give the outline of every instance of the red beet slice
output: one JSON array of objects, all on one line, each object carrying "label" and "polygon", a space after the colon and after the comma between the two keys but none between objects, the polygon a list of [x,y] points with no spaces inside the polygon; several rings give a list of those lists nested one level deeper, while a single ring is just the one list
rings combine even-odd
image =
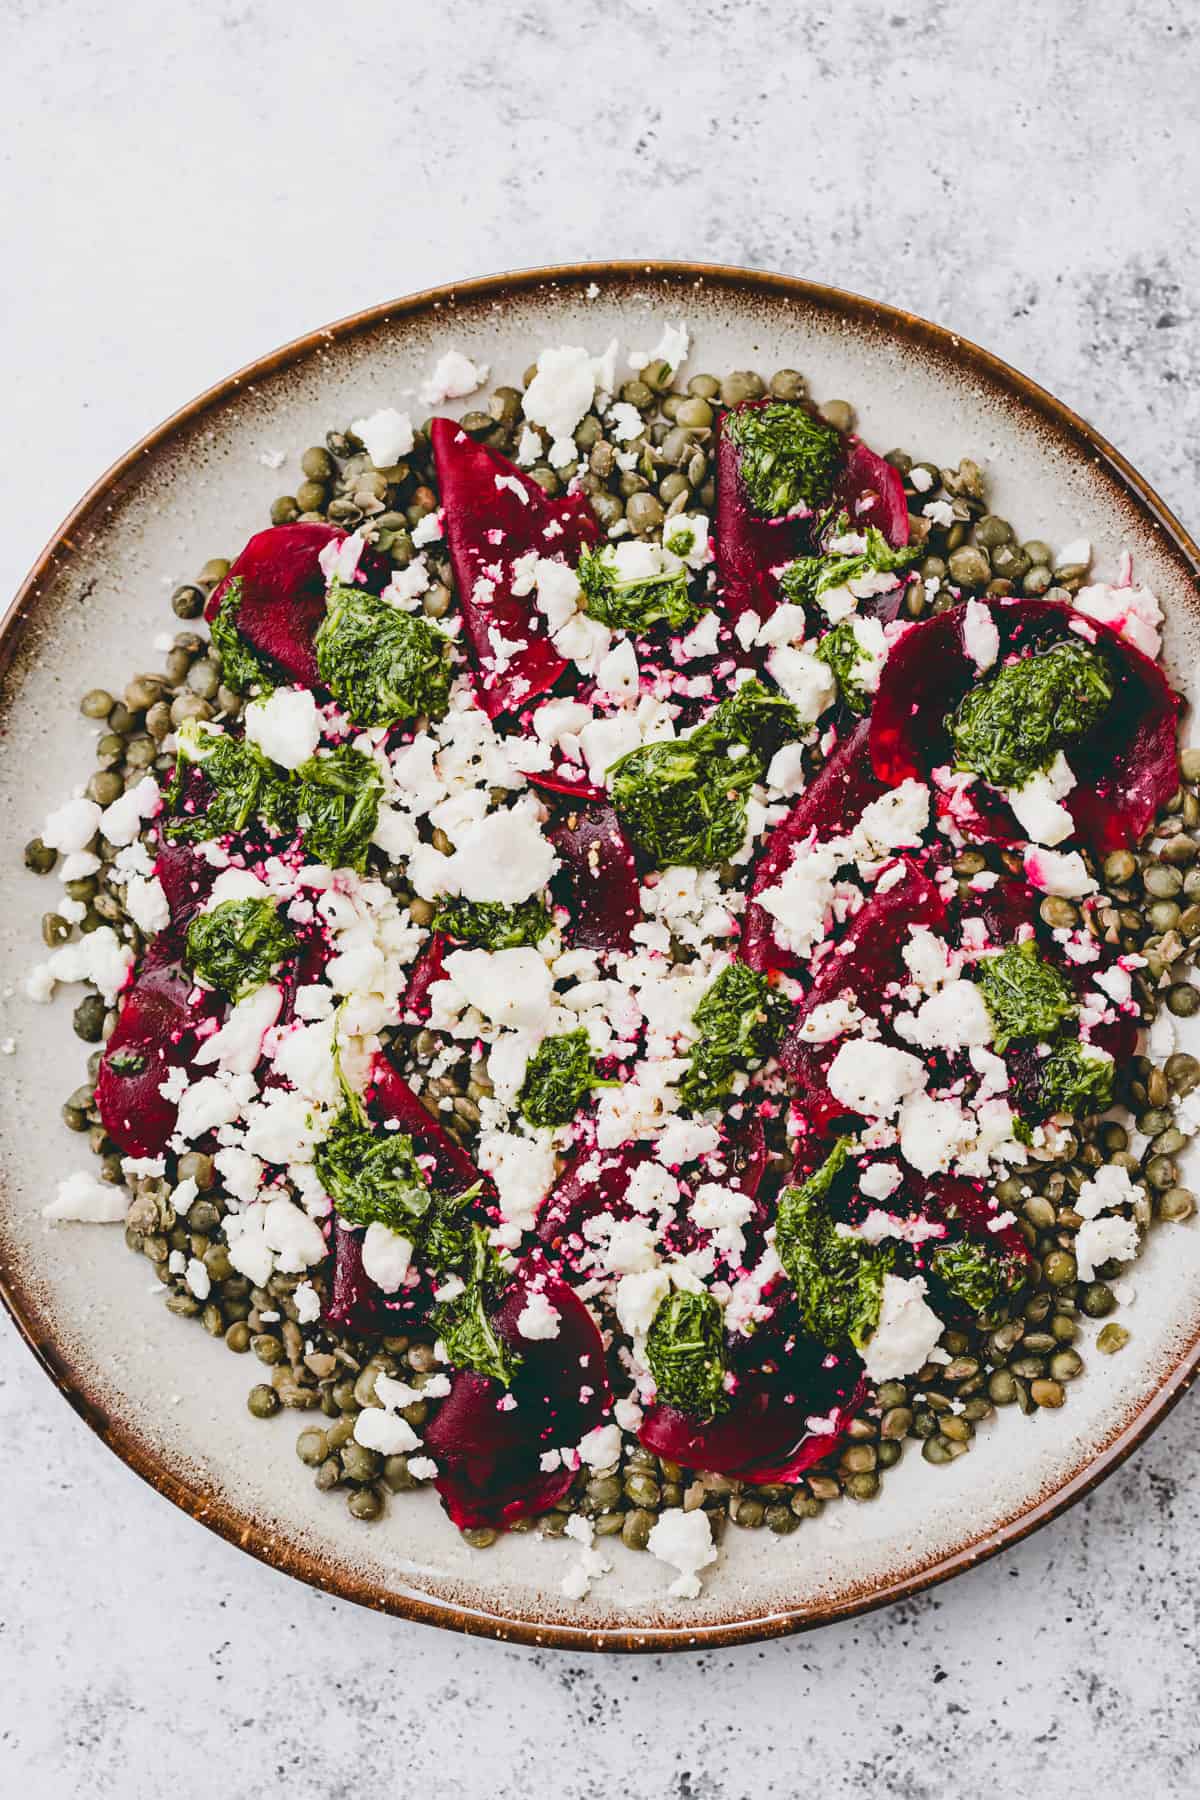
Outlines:
[{"label": "red beet slice", "polygon": [[146,957],[132,985],[125,992],[117,1023],[104,1051],[96,1084],[96,1100],[105,1130],[125,1155],[153,1158],[162,1152],[175,1128],[178,1105],[159,1091],[173,1068],[189,1068],[198,1046],[197,1026],[220,1011],[221,1003],[217,994],[199,994],[193,1003],[194,983],[189,973],[175,960],[156,959],[152,953]]},{"label": "red beet slice", "polygon": [[[512,711],[554,686],[568,666],[549,642],[545,620],[530,597],[512,593],[513,560],[532,550],[548,558],[561,556],[574,567],[584,546],[598,545],[604,535],[586,497],[579,493],[552,500],[514,463],[471,438],[451,419],[435,418],[430,429],[444,511],[444,525],[463,622],[477,672],[480,702],[490,718]],[[493,631],[507,644],[519,643],[525,647],[510,653],[501,669]],[[491,596],[475,589],[481,581],[491,585]]]},{"label": "red beet slice", "polygon": [[[725,431],[726,412],[718,423],[716,547],[717,570],[724,597],[723,611],[731,624],[749,609],[765,622],[778,605],[779,591],[773,571],[799,555],[812,553],[813,517],[765,519],[756,514],[745,497],[738,475],[738,450]],[[845,462],[834,484],[833,501],[848,513],[853,527],[878,526],[894,549],[907,544],[909,536],[907,505],[901,479],[895,470],[855,438],[845,439]],[[756,410],[776,402],[769,399],[744,403],[732,411]],[[903,591],[903,582],[896,589],[897,602]],[[881,608],[876,607],[881,616],[891,616]]]},{"label": "red beet slice", "polygon": [[781,1065],[797,1087],[797,1097],[812,1127],[820,1132],[847,1110],[829,1092],[826,1075],[840,1044],[811,1044],[800,1035],[800,1026],[814,1008],[849,989],[867,1013],[875,1011],[888,985],[903,977],[902,949],[908,940],[910,925],[938,926],[945,917],[945,905],[933,880],[910,858],[902,858],[906,876],[884,893],[873,893],[851,923],[837,948],[824,960],[808,993],[797,1009],[780,1050]]},{"label": "red beet slice", "polygon": [[763,847],[752,877],[750,897],[742,927],[739,954],[752,968],[765,971],[787,969],[796,959],[777,943],[772,916],[753,901],[753,896],[779,883],[791,865],[797,846],[815,831],[819,837],[836,836],[860,816],[865,807],[885,790],[872,770],[869,751],[870,723],[865,718],[840,744],[808,788],[798,796],[789,814],[775,826]]},{"label": "red beet slice", "polygon": [[[1098,857],[1128,846],[1139,837],[1178,785],[1176,730],[1179,701],[1156,664],[1112,630],[1055,601],[999,599],[987,603],[1000,635],[1001,659],[1017,650],[1045,647],[1075,633],[1104,651],[1118,683],[1114,699],[1095,731],[1067,754],[1078,783],[1066,800],[1079,836]],[[884,668],[871,717],[871,755],[876,774],[890,786],[910,777],[927,779],[932,769],[953,761],[945,720],[980,677],[962,642],[963,608],[957,607],[914,626],[894,647]],[[1010,839],[1024,836],[1004,801],[979,781],[967,791],[980,816],[980,833]]]},{"label": "red beet slice", "polygon": [[402,1131],[411,1136],[418,1155],[433,1157],[432,1185],[451,1193],[460,1193],[483,1179],[469,1155],[426,1110],[412,1089],[386,1057],[378,1056],[375,1061],[367,1094],[368,1101],[373,1102],[384,1119],[396,1121]]},{"label": "red beet slice", "polygon": [[562,774],[551,771],[534,773],[528,776],[529,783],[540,791],[577,800],[581,803],[595,803],[607,805],[608,799],[607,790],[594,787],[585,780],[572,780]]},{"label": "red beet slice", "polygon": [[[910,537],[908,506],[901,476],[886,460],[878,456],[856,437],[847,439],[845,464],[834,488],[834,502],[848,514],[852,530],[862,531],[868,526],[878,527],[893,550],[907,545]],[[904,592],[902,582],[898,594]]]},{"label": "red beet slice", "polygon": [[444,962],[448,940],[443,933],[435,932],[422,949],[411,970],[402,1005],[405,1014],[411,1014],[420,1020],[428,1019],[431,1008],[429,991],[434,983],[445,978]]},{"label": "red beet slice", "polygon": [[571,914],[565,933],[572,947],[626,951],[632,949],[632,929],[640,917],[640,895],[635,856],[613,809],[608,804],[572,811],[564,823],[548,833],[562,864],[555,882],[555,896]]},{"label": "red beet slice", "polygon": [[[856,1374],[844,1363],[825,1369],[825,1351],[804,1341],[782,1358],[778,1370],[749,1372],[741,1378],[728,1410],[710,1422],[700,1421],[672,1406],[655,1404],[646,1411],[639,1433],[640,1442],[657,1455],[692,1469],[758,1482],[794,1479],[790,1475],[772,1473],[776,1469],[794,1469],[798,1474],[834,1451],[861,1393]],[[838,1417],[834,1433],[810,1433],[806,1422],[809,1417],[826,1418],[837,1406]]]},{"label": "red beet slice", "polygon": [[163,843],[158,850],[153,871],[162,886],[170,913],[170,922],[167,929],[173,939],[181,939],[211,893],[219,871],[189,846]]},{"label": "red beet slice", "polygon": [[989,1195],[982,1186],[960,1177],[941,1175],[929,1179],[922,1209],[932,1218],[956,1223],[964,1234],[1004,1251],[1024,1263],[1033,1260],[1024,1239],[1015,1225],[1007,1225],[993,1232],[989,1226],[1002,1210],[989,1204]]},{"label": "red beet slice", "polygon": [[[318,558],[327,544],[343,541],[347,534],[341,527],[315,522],[297,522],[264,530],[252,536],[208,601],[204,616],[211,622],[234,579],[241,581],[241,596],[236,615],[236,627],[242,638],[295,682],[314,689],[322,685],[312,641],[325,616],[326,579]],[[386,581],[389,564],[368,547],[360,559],[358,579],[376,587]]]},{"label": "red beet slice", "polygon": [[[461,1528],[503,1525],[546,1509],[570,1487],[572,1470],[541,1471],[539,1458],[548,1450],[574,1446],[604,1419],[611,1405],[602,1339],[587,1307],[541,1256],[535,1255],[518,1268],[493,1320],[498,1336],[523,1358],[510,1388],[471,1371],[454,1374],[451,1391],[426,1430],[425,1447],[440,1465],[435,1484],[453,1522]],[[560,1317],[557,1337],[532,1341],[520,1335],[517,1322],[535,1284]]]},{"label": "red beet slice", "polygon": [[603,1213],[625,1218],[631,1211],[624,1198],[633,1171],[653,1154],[650,1145],[632,1144],[603,1152],[590,1145],[577,1148],[543,1202],[538,1216],[537,1235],[546,1247],[562,1255],[568,1239],[578,1234],[588,1220]]},{"label": "red beet slice", "polygon": [[329,1238],[333,1259],[332,1291],[324,1310],[324,1321],[337,1328],[365,1335],[395,1333],[404,1329],[427,1310],[430,1296],[428,1283],[390,1295],[386,1294],[366,1276],[362,1258],[363,1231],[348,1228],[334,1221]]}]

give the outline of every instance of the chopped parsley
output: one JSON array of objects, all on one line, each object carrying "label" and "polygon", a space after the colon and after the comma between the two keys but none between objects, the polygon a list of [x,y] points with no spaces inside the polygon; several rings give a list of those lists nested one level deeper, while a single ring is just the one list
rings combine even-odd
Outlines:
[{"label": "chopped parsley", "polygon": [[289,798],[293,821],[303,832],[306,851],[317,861],[362,872],[377,822],[383,779],[372,757],[343,744],[326,755],[314,756],[297,770],[295,787]]},{"label": "chopped parsley", "polygon": [[[187,720],[178,732],[176,769],[165,800],[165,810],[173,815],[164,827],[165,835],[173,841],[198,841],[243,831],[256,816],[261,815],[276,829],[286,828],[288,778],[270,762],[256,745],[209,728],[196,720]],[[205,807],[192,815],[180,811],[184,779],[189,765],[201,768],[212,789]]]},{"label": "chopped parsley", "polygon": [[725,414],[723,430],[738,451],[738,474],[748,502],[759,516],[775,518],[802,506],[812,508],[828,503],[841,453],[840,433],[831,425],[796,403],[770,402],[764,406],[752,406]]},{"label": "chopped parsley", "polygon": [[525,1119],[534,1127],[552,1127],[570,1123],[589,1091],[598,1086],[615,1086],[615,1082],[602,1080],[598,1077],[587,1031],[580,1027],[568,1034],[546,1038],[529,1060],[517,1103]]},{"label": "chopped parsley", "polygon": [[674,1291],[659,1304],[645,1342],[645,1360],[655,1381],[658,1400],[705,1420],[714,1416],[728,1402],[724,1384],[727,1367],[724,1338],[724,1316],[720,1303],[708,1292]]},{"label": "chopped parsley", "polygon": [[[867,526],[864,533],[866,548],[861,552],[837,553],[799,558],[788,564],[779,577],[780,588],[788,599],[799,605],[815,605],[827,593],[871,573],[901,573],[907,570],[921,553],[921,546],[914,544],[893,549],[876,526]],[[852,530],[848,517],[844,513],[837,522],[835,535]]]},{"label": "chopped parsley", "polygon": [[314,1169],[345,1222],[358,1227],[380,1223],[411,1238],[432,1205],[432,1194],[416,1159],[412,1138],[406,1134],[370,1125],[356,1096],[348,1096],[331,1129],[314,1154]]},{"label": "chopped parsley", "polygon": [[508,1387],[521,1360],[498,1336],[489,1314],[507,1278],[482,1226],[472,1225],[465,1260],[456,1271],[465,1284],[462,1293],[435,1306],[431,1322],[452,1366],[486,1376]]},{"label": "chopped parsley", "polygon": [[700,1035],[690,1051],[690,1061],[679,1087],[681,1103],[693,1111],[715,1106],[730,1091],[735,1072],[751,1070],[765,1061],[776,1048],[792,1006],[769,982],[765,975],[736,960],[723,970],[695,1008],[692,1020]]},{"label": "chopped parsley", "polygon": [[283,960],[296,949],[296,938],[280,915],[275,901],[264,896],[227,900],[196,916],[188,928],[185,954],[189,968],[210,987],[221,992],[236,1004],[265,985]]},{"label": "chopped parsley", "polygon": [[324,682],[350,717],[360,726],[387,725],[423,714],[434,721],[445,717],[452,675],[450,639],[426,618],[402,611],[364,589],[335,580],[330,585],[325,618],[316,635],[315,644],[318,667]]},{"label": "chopped parsley", "polygon": [[682,568],[633,579],[621,579],[612,547],[593,550],[584,546],[576,572],[584,597],[584,608],[589,615],[613,629],[643,634],[653,625],[664,621],[675,631],[694,623],[704,609],[690,594],[686,570]]},{"label": "chopped parsley", "polygon": [[1077,1117],[1102,1111],[1113,1102],[1114,1064],[1112,1057],[1091,1048],[1077,1039],[1070,1039],[1059,1045],[1040,1067],[1040,1097],[1048,1113],[1065,1113]]},{"label": "chopped parsley", "polygon": [[776,1251],[795,1292],[805,1332],[828,1349],[863,1348],[878,1324],[884,1278],[893,1267],[894,1245],[871,1246],[838,1232],[827,1206],[828,1197],[849,1158],[847,1141],[840,1138],[825,1163],[800,1185],[783,1189],[777,1204]]},{"label": "chopped parsley", "polygon": [[247,693],[253,688],[263,695],[269,694],[275,688],[275,680],[265,660],[239,633],[235,622],[243,597],[241,577],[234,577],[230,582],[209,627],[210,643],[220,656],[222,684],[238,693]]},{"label": "chopped parsley", "polygon": [[965,1239],[955,1244],[941,1245],[934,1249],[931,1260],[933,1273],[947,1292],[977,1313],[989,1313],[1024,1284],[1026,1272],[1021,1259],[1005,1251],[990,1250],[981,1243]]},{"label": "chopped parsley", "polygon": [[458,898],[444,901],[431,922],[432,930],[493,951],[538,944],[552,929],[554,921],[548,909],[539,901],[532,899],[513,905],[496,902],[476,902]]},{"label": "chopped parsley", "polygon": [[1009,663],[969,690],[946,722],[958,769],[976,773],[992,786],[1005,790],[1017,790],[1052,763],[1056,754],[1086,736],[1104,715],[1115,693],[1112,675],[1102,655],[1073,637]]},{"label": "chopped parsley", "polygon": [[624,829],[655,867],[717,865],[736,853],[745,839],[747,794],[762,777],[777,748],[800,735],[795,708],[781,695],[772,695],[751,679],[717,707],[709,719],[686,738],[644,745],[618,759],[609,771],[612,800]]},{"label": "chopped parsley", "polygon": [[996,956],[988,957],[976,965],[975,976],[993,1022],[995,1050],[1002,1053],[1012,1041],[1023,1039],[1045,1040],[1053,1037],[1065,1021],[1076,1016],[1077,1007],[1073,992],[1063,975],[1040,957],[1032,939],[1018,944],[1010,944]]}]

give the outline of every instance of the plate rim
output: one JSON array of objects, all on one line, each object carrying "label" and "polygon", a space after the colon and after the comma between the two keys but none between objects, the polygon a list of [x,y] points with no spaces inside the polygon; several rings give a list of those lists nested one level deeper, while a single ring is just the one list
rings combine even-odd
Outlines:
[{"label": "plate rim", "polygon": [[[461,1605],[413,1591],[381,1590],[352,1568],[325,1563],[317,1553],[279,1541],[268,1526],[162,1465],[150,1441],[114,1418],[87,1393],[84,1377],[72,1374],[38,1325],[39,1313],[16,1265],[0,1260],[0,1299],[32,1355],[77,1414],[134,1473],[186,1514],[258,1560],[323,1592],[411,1621],[534,1647],[574,1651],[655,1653],[723,1648],[788,1636],[862,1615],[932,1588],[1019,1543],[1090,1493],[1128,1457],[1172,1410],[1200,1373],[1200,1325],[1141,1405],[1055,1487],[1013,1517],[948,1554],[870,1588],[806,1607],[720,1622],[603,1629]],[[692,261],[621,259],[534,266],[435,286],[364,308],[289,340],[201,391],[145,434],[94,481],[47,542],[0,619],[0,680],[6,675],[32,616],[39,589],[75,553],[75,541],[137,465],[238,393],[307,359],[321,349],[406,317],[452,315],[459,301],[476,304],[543,288],[582,289],[591,283],[721,288],[746,296],[801,303],[810,311],[873,328],[984,377],[1024,412],[1033,414],[1070,455],[1096,461],[1162,537],[1191,582],[1200,590],[1200,548],[1156,490],[1098,430],[1032,378],[967,337],[904,309],[840,288],[780,273]]]}]

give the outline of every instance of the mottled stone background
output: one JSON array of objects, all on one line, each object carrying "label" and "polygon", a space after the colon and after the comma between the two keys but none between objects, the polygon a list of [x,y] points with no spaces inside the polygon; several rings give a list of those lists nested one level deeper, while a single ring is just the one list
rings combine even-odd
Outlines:
[{"label": "mottled stone background", "polygon": [[[504,266],[609,255],[697,257],[785,270],[877,295],[961,329],[1043,381],[1117,441],[1193,527],[1197,526],[1199,49],[1190,8],[1161,0],[892,0],[611,0],[593,7],[528,0],[358,0],[350,6],[170,0],[0,0],[1,412],[0,591],[10,592],[57,521],[97,472],[178,402],[267,347],[379,298]],[[458,1639],[368,1615],[287,1582],[204,1533],[132,1479],[69,1413],[5,1325],[0,1332],[0,1404],[5,1536],[0,1592],[0,1789],[35,1800],[377,1795],[712,1797],[1042,1795],[1137,1787],[1153,1797],[1196,1793],[1200,1456],[1189,1402],[1091,1501],[1001,1560],[913,1604],[790,1643],[665,1661],[578,1660]]]}]

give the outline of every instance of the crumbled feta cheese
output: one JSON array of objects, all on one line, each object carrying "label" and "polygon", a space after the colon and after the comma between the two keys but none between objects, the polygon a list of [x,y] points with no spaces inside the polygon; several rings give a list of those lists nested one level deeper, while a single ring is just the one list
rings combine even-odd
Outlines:
[{"label": "crumbled feta cheese", "polygon": [[146,776],[123,794],[101,813],[100,828],[103,835],[112,845],[127,846],[138,837],[143,820],[156,816],[162,806],[162,796],[158,784],[152,776]]},{"label": "crumbled feta cheese", "polygon": [[767,665],[770,674],[795,707],[801,724],[813,723],[832,705],[837,695],[836,679],[828,664],[806,651],[780,643],[768,654]]},{"label": "crumbled feta cheese", "polygon": [[245,733],[247,740],[257,745],[270,760],[286,770],[296,770],[313,756],[320,741],[322,719],[312,692],[306,688],[279,688],[266,697],[252,701],[245,710]]},{"label": "crumbled feta cheese", "polygon": [[75,942],[60,946],[42,963],[32,969],[26,983],[26,992],[30,998],[41,1002],[48,1001],[56,983],[91,982],[99,991],[107,1004],[111,1006],[124,985],[134,960],[132,950],[119,940],[111,926],[104,925]]},{"label": "crumbled feta cheese", "polygon": [[591,1468],[596,1469],[608,1468],[619,1463],[621,1454],[621,1431],[619,1426],[610,1423],[596,1427],[584,1436],[577,1447],[581,1462]]},{"label": "crumbled feta cheese", "polygon": [[124,1187],[101,1181],[89,1171],[79,1171],[58,1182],[55,1198],[42,1208],[42,1217],[54,1222],[119,1222],[124,1220],[129,1202],[129,1194]]},{"label": "crumbled feta cheese", "polygon": [[690,338],[686,323],[673,324],[668,322],[664,326],[654,350],[647,352],[635,350],[630,352],[628,360],[630,368],[638,373],[652,362],[659,361],[664,362],[673,376],[689,354]]},{"label": "crumbled feta cheese", "polygon": [[409,415],[387,406],[366,417],[353,421],[351,430],[362,442],[375,468],[391,468],[412,451],[414,442],[414,433]]},{"label": "crumbled feta cheese", "polygon": [[464,1000],[496,1025],[517,1028],[545,1028],[553,986],[550,970],[538,951],[528,945],[491,952],[481,949],[454,950],[445,959],[446,976]]},{"label": "crumbled feta cheese", "polygon": [[941,1049],[952,1052],[987,1044],[993,1036],[991,1018],[979,987],[974,982],[960,978],[950,982],[937,993],[926,999],[915,1014],[899,1014],[894,1022],[898,1036],[925,1049]]},{"label": "crumbled feta cheese", "polygon": [[926,1282],[918,1276],[906,1280],[887,1273],[884,1278],[878,1324],[863,1351],[864,1366],[869,1377],[877,1382],[901,1378],[916,1371],[927,1361],[941,1334],[943,1324],[925,1301]]},{"label": "crumbled feta cheese", "polygon": [[410,1266],[413,1250],[412,1241],[378,1220],[367,1225],[362,1244],[362,1264],[364,1272],[372,1283],[386,1293],[394,1293],[403,1286]]},{"label": "crumbled feta cheese", "polygon": [[441,356],[420,392],[420,399],[424,405],[439,406],[449,399],[465,397],[473,392],[487,380],[489,370],[488,365],[475,363],[460,351],[452,349]]},{"label": "crumbled feta cheese", "polygon": [[855,1039],[840,1048],[828,1070],[827,1083],[833,1096],[851,1111],[873,1118],[894,1117],[906,1099],[921,1092],[926,1086],[927,1074],[921,1061],[911,1054],[871,1040]]},{"label": "crumbled feta cheese", "polygon": [[1023,865],[1027,878],[1034,887],[1046,894],[1071,898],[1080,898],[1097,891],[1097,882],[1089,873],[1081,855],[1077,852],[1060,853],[1040,846],[1028,846],[1023,854]]},{"label": "crumbled feta cheese", "polygon": [[1000,643],[998,629],[990,609],[982,600],[969,599],[961,614],[963,646],[967,656],[971,658],[980,674],[991,668],[998,658]]},{"label": "crumbled feta cheese", "polygon": [[84,851],[100,827],[102,810],[94,801],[81,796],[70,800],[47,816],[40,835],[45,846],[67,853]]},{"label": "crumbled feta cheese", "polygon": [[682,1508],[668,1508],[661,1513],[647,1540],[647,1547],[656,1558],[677,1570],[678,1575],[667,1591],[676,1598],[696,1598],[701,1591],[699,1571],[716,1560],[718,1552],[712,1541],[711,1528],[706,1512],[700,1507],[686,1513]]},{"label": "crumbled feta cheese", "polygon": [[1161,653],[1163,613],[1158,598],[1151,589],[1142,585],[1133,585],[1131,580],[1125,584],[1113,585],[1101,583],[1083,587],[1075,595],[1073,605],[1078,612],[1112,627],[1137,648],[1154,660]]},{"label": "crumbled feta cheese", "polygon": [[527,1135],[492,1130],[482,1132],[478,1141],[477,1158],[480,1169],[491,1176],[496,1186],[503,1223],[500,1232],[501,1242],[514,1249],[522,1234],[534,1228],[538,1209],[553,1183],[556,1165],[552,1133],[541,1131]]},{"label": "crumbled feta cheese", "polygon": [[541,1290],[532,1289],[517,1319],[517,1330],[520,1336],[530,1341],[552,1340],[560,1333],[560,1315]]},{"label": "crumbled feta cheese", "polygon": [[1098,1267],[1110,1261],[1124,1263],[1132,1260],[1138,1253],[1139,1232],[1136,1222],[1112,1213],[1108,1216],[1085,1220],[1075,1238],[1075,1254],[1079,1279],[1086,1282],[1094,1280]]},{"label": "crumbled feta cheese", "polygon": [[384,1456],[404,1454],[418,1447],[421,1440],[413,1429],[403,1418],[380,1407],[367,1406],[358,1413],[354,1427],[354,1438],[357,1443]]},{"label": "crumbled feta cheese", "polygon": [[201,1044],[193,1060],[202,1067],[216,1063],[220,1069],[250,1075],[261,1059],[264,1035],[277,1021],[283,1002],[283,992],[279,986],[267,983],[234,1005],[219,1030]]},{"label": "crumbled feta cheese", "polygon": [[615,1288],[614,1305],[621,1328],[632,1337],[644,1337],[649,1331],[659,1307],[670,1291],[671,1283],[668,1271],[660,1266],[624,1275]]},{"label": "crumbled feta cheese", "polygon": [[1128,1171],[1120,1165],[1106,1164],[1097,1170],[1094,1176],[1083,1182],[1073,1204],[1075,1210],[1086,1220],[1094,1219],[1102,1213],[1126,1205],[1132,1205],[1142,1191],[1131,1179]]},{"label": "crumbled feta cheese", "polygon": [[[523,408],[526,418],[533,424],[542,426],[556,443],[570,440],[581,419],[591,406],[596,388],[595,359],[581,347],[544,348],[538,358],[536,375],[524,393]],[[572,458],[577,454],[572,447]]]},{"label": "crumbled feta cheese", "polygon": [[1039,844],[1054,846],[1073,833],[1074,823],[1071,813],[1060,801],[1076,786],[1075,777],[1061,750],[1047,770],[1034,775],[1018,789],[1006,790],[1005,797],[1028,837]]},{"label": "crumbled feta cheese", "polygon": [[170,921],[170,910],[166,894],[158,877],[130,876],[125,892],[125,908],[131,919],[146,936],[152,935],[166,928]]}]

